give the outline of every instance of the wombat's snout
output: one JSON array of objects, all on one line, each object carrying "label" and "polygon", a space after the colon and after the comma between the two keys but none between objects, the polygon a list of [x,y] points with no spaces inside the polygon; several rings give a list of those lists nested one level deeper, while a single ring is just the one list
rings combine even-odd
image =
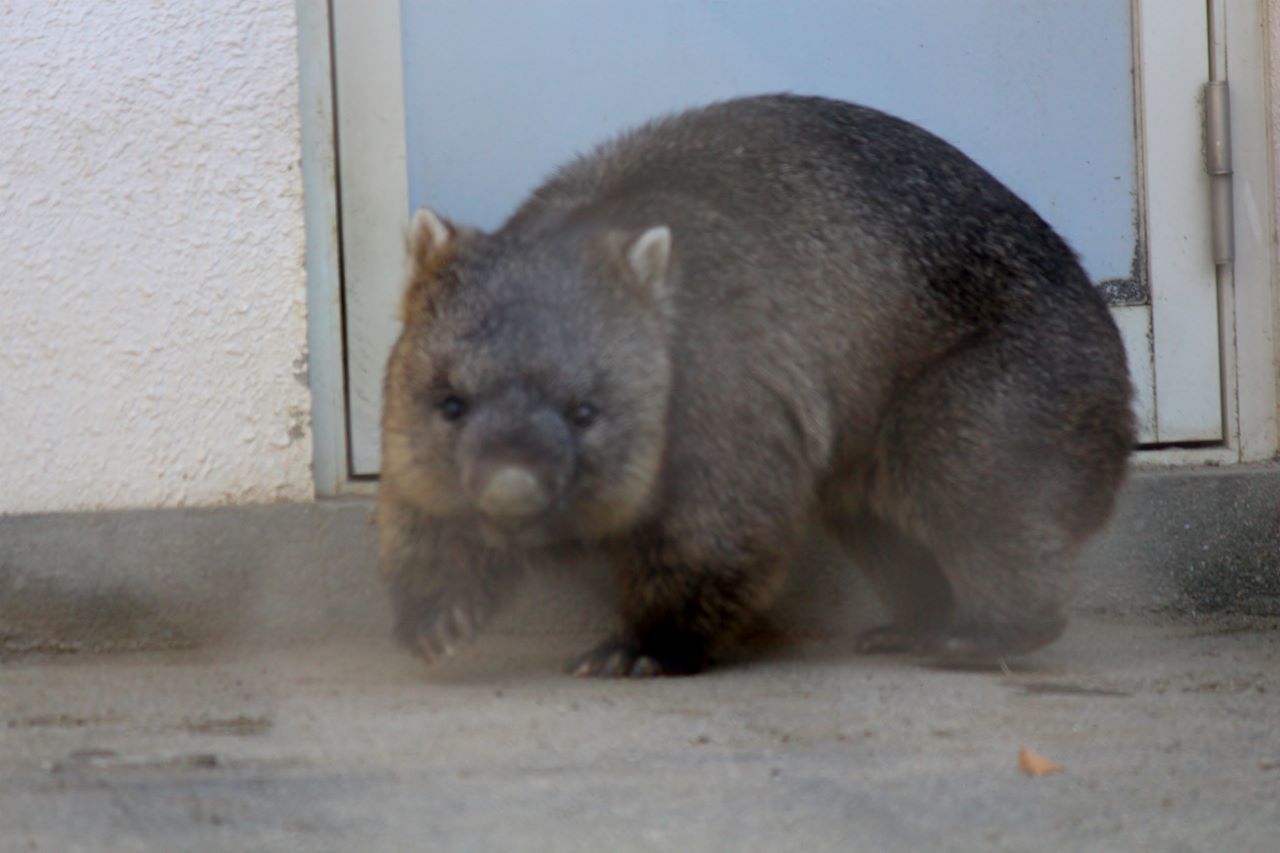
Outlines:
[{"label": "wombat's snout", "polygon": [[467,426],[459,449],[463,487],[474,510],[502,531],[537,527],[562,497],[573,472],[572,438],[564,420],[550,408],[529,403],[512,394],[515,399],[500,399],[478,412]]},{"label": "wombat's snout", "polygon": [[483,486],[475,502],[476,507],[484,514],[496,520],[521,520],[535,516],[546,510],[552,501],[548,491],[534,474],[526,468],[518,465],[509,465],[495,471]]}]

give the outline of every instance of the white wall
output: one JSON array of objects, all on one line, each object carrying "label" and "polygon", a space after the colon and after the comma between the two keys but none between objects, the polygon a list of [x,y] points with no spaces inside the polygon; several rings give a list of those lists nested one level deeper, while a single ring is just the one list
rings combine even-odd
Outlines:
[{"label": "white wall", "polygon": [[155,1],[3,0],[0,4],[0,389],[0,513],[309,499],[313,494],[306,360],[305,279],[294,0]]}]

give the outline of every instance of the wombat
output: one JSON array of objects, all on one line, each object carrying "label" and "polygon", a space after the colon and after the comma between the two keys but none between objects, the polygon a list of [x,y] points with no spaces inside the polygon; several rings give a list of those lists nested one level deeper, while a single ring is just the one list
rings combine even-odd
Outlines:
[{"label": "wombat", "polygon": [[494,233],[479,233],[422,210],[412,220],[403,323],[386,371],[382,474],[376,517],[401,640],[429,660],[450,652],[482,624],[501,590],[530,562],[583,548],[606,558],[617,575],[621,630],[575,664],[577,675],[641,676],[698,672],[740,635],[775,597],[802,542],[816,526],[835,534],[880,591],[892,621],[859,637],[862,650],[902,651],[966,662],[1031,651],[1059,637],[1072,587],[1071,558],[1109,516],[1134,438],[1125,354],[1116,326],[1070,248],[1027,204],[955,148],[913,124],[865,107],[815,97],[776,95],[731,100],[657,120],[614,139],[556,172]]}]

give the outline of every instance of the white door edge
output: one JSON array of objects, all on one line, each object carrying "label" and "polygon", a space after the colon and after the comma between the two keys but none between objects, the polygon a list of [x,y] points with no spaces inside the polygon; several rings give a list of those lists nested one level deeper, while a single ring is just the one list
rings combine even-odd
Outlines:
[{"label": "white door edge", "polygon": [[[403,279],[408,200],[399,2],[356,0],[333,0],[333,46],[337,108],[338,179],[341,203],[343,265],[351,474],[358,476],[376,475],[380,466],[379,442],[382,375],[386,357],[386,344],[398,334],[397,304],[400,288],[385,285]],[[362,286],[362,282],[376,282],[379,286]]]},{"label": "white door edge", "polygon": [[1140,186],[1145,195],[1146,248],[1151,296],[1155,395],[1155,440],[1162,443],[1219,441],[1224,437],[1216,274],[1209,242],[1208,179],[1203,163],[1201,93],[1208,76],[1208,26],[1205,3],[1167,3],[1154,0],[1134,0],[1137,63],[1139,128],[1144,173]]}]

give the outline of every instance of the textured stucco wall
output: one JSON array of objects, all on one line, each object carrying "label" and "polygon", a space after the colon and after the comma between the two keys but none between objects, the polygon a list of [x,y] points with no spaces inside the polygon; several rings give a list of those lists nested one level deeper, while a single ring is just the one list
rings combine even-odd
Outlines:
[{"label": "textured stucco wall", "polygon": [[215,504],[312,497],[310,399],[306,383],[305,277],[294,0],[177,1],[0,0],[0,457],[0,513],[138,506]]}]

